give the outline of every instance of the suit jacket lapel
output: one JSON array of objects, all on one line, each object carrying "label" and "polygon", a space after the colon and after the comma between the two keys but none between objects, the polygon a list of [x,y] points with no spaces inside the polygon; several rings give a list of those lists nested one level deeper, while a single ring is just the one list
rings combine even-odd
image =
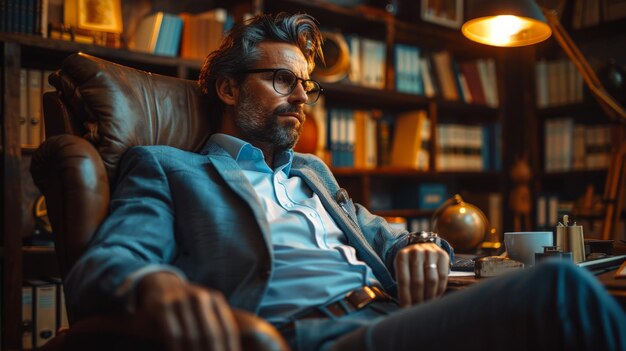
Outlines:
[{"label": "suit jacket lapel", "polygon": [[215,168],[233,192],[243,199],[249,206],[252,211],[264,237],[267,249],[272,253],[272,241],[268,223],[260,201],[255,191],[237,163],[224,149],[213,143],[209,142],[203,151],[211,161]]}]

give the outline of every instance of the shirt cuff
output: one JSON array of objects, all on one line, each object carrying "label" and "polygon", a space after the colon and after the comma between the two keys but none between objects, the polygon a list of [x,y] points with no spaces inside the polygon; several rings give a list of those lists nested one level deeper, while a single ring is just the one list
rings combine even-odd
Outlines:
[{"label": "shirt cuff", "polygon": [[126,310],[131,313],[134,313],[136,309],[136,300],[137,302],[136,290],[138,283],[147,275],[157,272],[168,272],[173,274],[180,278],[183,281],[187,281],[186,275],[179,269],[169,265],[150,265],[145,267],[144,267],[137,270],[128,275],[116,290],[115,295],[125,301]]}]

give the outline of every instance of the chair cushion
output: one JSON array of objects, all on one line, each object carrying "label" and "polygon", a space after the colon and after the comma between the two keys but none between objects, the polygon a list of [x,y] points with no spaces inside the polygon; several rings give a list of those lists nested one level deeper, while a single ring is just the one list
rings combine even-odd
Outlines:
[{"label": "chair cushion", "polygon": [[114,182],[117,165],[122,155],[129,147],[137,145],[168,145],[191,151],[197,151],[204,145],[212,128],[207,100],[202,94],[194,81],[154,74],[113,63],[82,53],[69,56],[63,61],[61,69],[51,76],[50,81],[60,92],[74,125],[82,125],[85,138],[91,142],[102,156],[110,181]]}]

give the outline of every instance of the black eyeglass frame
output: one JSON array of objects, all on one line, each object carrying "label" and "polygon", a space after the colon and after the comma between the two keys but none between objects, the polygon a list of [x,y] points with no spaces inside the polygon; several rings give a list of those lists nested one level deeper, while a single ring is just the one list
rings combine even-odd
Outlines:
[{"label": "black eyeglass frame", "polygon": [[[319,87],[319,91],[317,95],[312,102],[310,98],[305,104],[310,105],[314,105],[318,101],[320,96],[323,94],[324,90],[319,82],[315,80],[311,79],[304,79],[298,76],[292,71],[286,68],[261,68],[257,69],[252,69],[241,72],[245,74],[254,73],[264,73],[271,72],[273,73],[272,80],[272,85],[276,93],[282,96],[286,96],[292,93],[299,81],[303,84],[306,82],[310,82],[315,83]],[[294,84],[292,84],[287,93],[280,93],[276,87],[276,73],[280,71],[286,71],[292,74],[296,79]],[[309,96],[308,92],[306,96]]]}]

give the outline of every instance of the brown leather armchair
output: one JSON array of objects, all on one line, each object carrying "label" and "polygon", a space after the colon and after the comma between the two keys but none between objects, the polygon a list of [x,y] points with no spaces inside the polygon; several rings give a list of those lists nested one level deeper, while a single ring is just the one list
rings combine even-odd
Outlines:
[{"label": "brown leather armchair", "polygon": [[[194,81],[158,75],[109,62],[83,53],[68,56],[62,63],[62,68],[48,78],[57,91],[44,94],[44,111],[46,139],[33,156],[31,171],[36,184],[45,197],[49,217],[55,236],[55,247],[61,275],[64,276],[84,251],[90,239],[108,212],[110,192],[115,186],[117,165],[122,155],[129,147],[137,145],[169,145],[191,151],[198,151],[204,144],[212,129],[209,107]],[[77,321],[69,314],[71,328],[66,332],[61,334],[46,345],[50,349],[74,350],[91,349],[139,349],[154,350],[159,348],[159,336],[154,333],[149,321],[142,316],[119,313]],[[284,350],[289,349],[279,333],[270,324],[247,312],[236,310],[236,317],[242,333],[242,341],[245,350]]]}]

